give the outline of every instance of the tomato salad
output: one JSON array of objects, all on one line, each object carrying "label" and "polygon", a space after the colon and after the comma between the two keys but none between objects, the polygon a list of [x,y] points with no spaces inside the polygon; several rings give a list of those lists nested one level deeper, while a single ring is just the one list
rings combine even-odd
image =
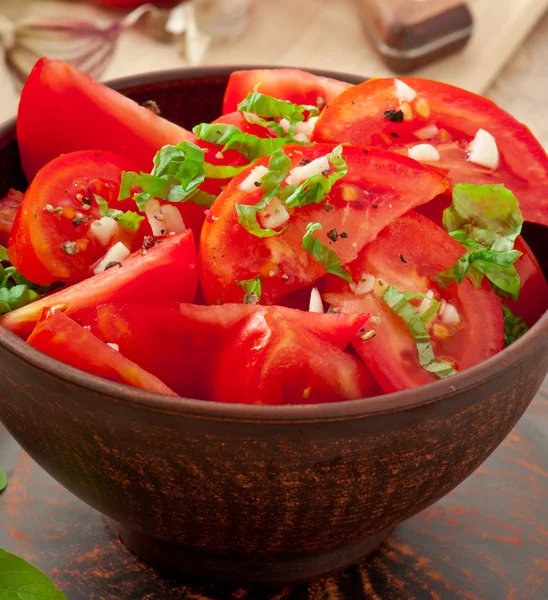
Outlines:
[{"label": "tomato salad", "polygon": [[60,61],[40,59],[22,92],[17,127],[21,161],[30,183],[24,194],[12,189],[0,203],[1,323],[40,351],[77,368],[116,382],[159,393],[219,402],[261,404],[298,404],[332,402],[375,396],[449,378],[503,350],[533,326],[548,306],[548,285],[535,256],[521,235],[524,220],[548,226],[548,157],[527,128],[487,99],[445,84],[414,78],[378,79],[355,85],[291,69],[235,71],[230,77],[220,118],[188,131],[161,118],[155,105],[140,106]]}]

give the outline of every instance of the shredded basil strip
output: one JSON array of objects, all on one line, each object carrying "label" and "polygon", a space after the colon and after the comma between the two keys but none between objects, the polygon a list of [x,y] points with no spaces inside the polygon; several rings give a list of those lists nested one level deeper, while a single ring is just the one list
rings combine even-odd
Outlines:
[{"label": "shredded basil strip", "polygon": [[316,174],[300,184],[281,185],[290,173],[291,169],[291,161],[281,148],[276,150],[271,156],[268,166],[268,171],[261,179],[261,187],[264,193],[260,202],[253,206],[237,204],[236,208],[239,223],[249,232],[258,237],[266,237],[282,233],[274,230],[264,230],[260,228],[256,218],[256,213],[264,209],[270,199],[277,196],[288,209],[321,203],[337,181],[346,175],[348,170],[346,161],[342,154],[342,146],[338,145],[331,153],[326,155],[330,166],[330,174]]},{"label": "shredded basil strip", "polygon": [[[310,117],[318,116],[319,112],[317,107],[308,105],[299,105],[256,92],[257,86],[254,92],[249,93],[248,95],[237,107],[238,111],[242,112],[247,121],[251,123],[256,123],[265,127],[269,127],[275,131],[279,137],[287,136],[292,137],[294,132],[295,125],[304,120],[304,115],[307,111]],[[287,119],[290,125],[287,135],[279,124],[274,121],[267,121],[260,117]]]},{"label": "shredded basil strip", "polygon": [[237,126],[226,124],[201,124],[193,128],[193,132],[198,139],[223,147],[222,152],[229,150],[235,150],[247,158],[251,161],[264,156],[269,156],[277,149],[289,143],[301,145],[310,145],[309,143],[296,141],[291,137],[261,138],[257,136],[242,132]]},{"label": "shredded basil strip", "polygon": [[27,279],[13,267],[9,261],[8,253],[6,247],[0,246],[0,315],[1,315],[26,305],[40,297],[47,290],[49,286],[40,286],[33,283]]},{"label": "shredded basil strip", "polygon": [[502,309],[504,321],[504,334],[505,348],[518,339],[527,332],[528,326],[522,318],[514,314],[509,308],[502,304]]},{"label": "shredded basil strip", "polygon": [[261,296],[262,290],[261,280],[259,276],[252,279],[236,281],[236,284],[242,287],[244,294],[243,304],[257,304],[259,301]]},{"label": "shredded basil strip", "polygon": [[139,229],[140,224],[144,219],[144,217],[132,211],[126,211],[126,212],[116,209],[110,209],[106,200],[100,196],[95,194],[94,196],[100,211],[101,215],[114,219],[122,226],[128,229],[135,231]]},{"label": "shredded basil strip", "polygon": [[458,372],[447,364],[442,361],[436,360],[427,329],[417,310],[409,302],[406,298],[406,294],[389,285],[381,297],[382,301],[396,314],[400,317],[407,327],[416,344],[418,355],[418,361],[422,368],[440,378],[444,378],[455,374]]},{"label": "shredded basil strip", "polygon": [[145,211],[144,205],[153,197],[171,202],[191,202],[203,206],[211,206],[216,197],[198,189],[207,176],[204,169],[204,151],[193,143],[184,141],[175,146],[168,145],[160,149],[155,156],[153,169],[151,173],[122,172],[119,200],[129,198],[133,189],[138,188],[143,191],[132,196],[140,211]]},{"label": "shredded basil strip", "polygon": [[8,478],[6,472],[2,469],[0,467],[0,494],[7,488],[8,482]]},{"label": "shredded basil strip", "polygon": [[406,300],[421,298],[427,298],[431,304],[429,308],[420,316],[421,320],[425,323],[429,322],[438,312],[441,303],[434,298],[429,298],[426,294],[409,292],[402,292],[402,293]]},{"label": "shredded basil strip", "polygon": [[303,236],[302,243],[304,249],[323,265],[328,273],[335,275],[343,279],[349,283],[352,283],[352,279],[349,273],[342,266],[338,255],[331,249],[325,245],[317,238],[312,236],[313,233],[323,229],[322,224],[312,222],[307,225],[305,236]]},{"label": "shredded basil strip", "polygon": [[490,281],[495,292],[502,296],[509,296],[516,300],[520,290],[520,279],[514,264],[522,254],[518,251],[513,249],[515,240],[521,231],[523,220],[518,202],[514,195],[501,184],[489,185],[458,184],[454,186],[452,205],[444,211],[443,225],[450,235],[465,247],[467,252],[448,269],[439,274],[437,282],[445,288],[455,282],[459,283],[467,276],[471,279],[476,287],[480,286],[484,276]]}]

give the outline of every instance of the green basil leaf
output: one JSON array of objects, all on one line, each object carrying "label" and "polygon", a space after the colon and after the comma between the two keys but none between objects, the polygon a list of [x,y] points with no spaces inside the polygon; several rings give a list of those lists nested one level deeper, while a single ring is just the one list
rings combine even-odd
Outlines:
[{"label": "green basil leaf", "polygon": [[66,596],[54,586],[47,576],[21,558],[0,549],[0,597],[4,600],[67,600]]},{"label": "green basil leaf", "polygon": [[257,217],[257,212],[265,208],[267,202],[262,202],[256,205],[248,205],[236,204],[236,208],[239,224],[243,227],[250,233],[259,238],[270,237],[278,235],[285,231],[285,228],[279,231],[271,229],[263,229],[258,222]]},{"label": "green basil leaf", "polygon": [[518,339],[527,332],[528,326],[522,318],[514,314],[509,308],[502,304],[502,309],[504,321],[504,334],[505,346],[509,345]]},{"label": "green basil leaf", "polygon": [[251,164],[247,164],[242,166],[214,165],[206,162],[204,164],[204,170],[206,178],[213,179],[232,179],[238,175]]},{"label": "green basil leaf", "polygon": [[241,286],[244,292],[243,304],[257,304],[259,301],[261,296],[262,290],[261,280],[259,276],[252,279],[236,281],[237,285]]},{"label": "green basil leaf", "polygon": [[451,366],[441,361],[436,360],[427,329],[418,311],[409,302],[406,298],[406,294],[389,285],[381,298],[384,303],[404,322],[415,342],[417,349],[418,361],[422,368],[440,378],[444,378],[458,373]]},{"label": "green basil leaf", "polygon": [[0,262],[4,262],[9,261],[9,258],[7,248],[4,248],[6,247],[0,245]]},{"label": "green basil leaf", "polygon": [[[11,264],[4,266],[0,265],[0,316],[27,304],[40,297],[39,290],[46,290],[48,286],[39,286],[31,282],[20,273]],[[0,260],[5,263],[9,263],[9,258],[6,249],[0,245]]]},{"label": "green basil leaf", "polygon": [[311,145],[304,142],[296,142],[291,137],[273,138],[260,138],[254,135],[245,133],[235,126],[227,124],[201,124],[193,128],[193,132],[197,138],[219,146],[223,146],[222,152],[232,149],[237,151],[251,161],[264,156],[270,156],[277,149],[289,143],[304,145]]},{"label": "green basil leaf", "polygon": [[434,298],[430,298],[425,294],[421,293],[407,292],[402,292],[402,293],[406,300],[421,298],[428,298],[431,304],[429,308],[420,316],[421,320],[425,323],[429,322],[438,312],[441,303]]},{"label": "green basil leaf", "polygon": [[126,211],[126,212],[116,209],[110,209],[105,199],[97,195],[94,195],[96,201],[99,207],[100,213],[102,215],[114,219],[122,226],[128,229],[135,231],[139,229],[140,224],[144,219],[144,217],[132,211]]},{"label": "green basil leaf", "polygon": [[338,145],[331,153],[327,154],[327,159],[331,165],[332,171],[326,176],[322,174],[318,174],[313,176],[298,186],[287,186],[281,190],[280,198],[285,204],[289,208],[304,206],[311,204],[317,204],[323,201],[336,182],[347,174],[348,170],[346,161],[342,154],[342,146]]},{"label": "green basil leaf", "polygon": [[8,483],[8,479],[7,475],[4,470],[0,469],[0,495],[7,487]]},{"label": "green basil leaf", "polygon": [[313,233],[323,229],[322,224],[312,222],[307,225],[306,232],[303,238],[302,242],[304,249],[323,265],[328,273],[335,275],[343,279],[349,283],[353,283],[350,274],[343,268],[337,255],[333,250],[326,246],[317,238],[312,236]]}]

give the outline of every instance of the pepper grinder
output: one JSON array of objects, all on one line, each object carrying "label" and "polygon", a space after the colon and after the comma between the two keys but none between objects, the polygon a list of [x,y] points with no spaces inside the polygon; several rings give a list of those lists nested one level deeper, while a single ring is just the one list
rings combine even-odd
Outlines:
[{"label": "pepper grinder", "polygon": [[464,0],[355,0],[357,4],[367,33],[384,62],[395,72],[404,73],[412,71],[463,48],[470,38],[473,27],[472,15]]}]

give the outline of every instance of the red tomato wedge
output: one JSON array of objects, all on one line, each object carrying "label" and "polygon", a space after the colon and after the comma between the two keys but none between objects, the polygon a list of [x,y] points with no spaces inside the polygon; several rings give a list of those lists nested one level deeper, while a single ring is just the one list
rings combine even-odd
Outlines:
[{"label": "red tomato wedge", "polygon": [[92,224],[101,218],[97,197],[105,199],[110,207],[124,210],[136,208],[133,201],[117,202],[122,171],[133,168],[133,163],[124,157],[109,152],[95,151],[84,151],[65,154],[51,161],[38,173],[25,194],[14,222],[9,243],[9,256],[12,263],[25,277],[37,284],[48,284],[55,281],[74,282],[89,277],[91,266],[99,260],[115,242],[122,241],[129,249],[136,232],[120,226],[111,238],[102,244],[93,234]]},{"label": "red tomato wedge", "polygon": [[0,245],[7,246],[9,238],[13,225],[14,220],[23,196],[24,195],[20,192],[11,188],[4,198],[0,202]]},{"label": "red tomato wedge", "polygon": [[[118,344],[121,353],[161,379],[181,396],[203,399],[211,399],[212,374],[219,350],[225,341],[229,346],[238,332],[239,326],[249,316],[266,308],[241,304],[217,306],[203,306],[163,301],[158,301],[153,304],[139,302],[119,304],[92,305],[70,315],[77,321],[90,329],[98,338]],[[290,326],[314,333],[321,342],[342,349],[354,338],[367,319],[367,315],[316,314],[277,307],[267,309]],[[238,360],[246,362],[246,355],[238,355]]]},{"label": "red tomato wedge", "polygon": [[263,309],[248,317],[235,336],[227,341],[220,354],[213,378],[213,399],[219,402],[272,405],[325,403],[367,397],[381,393],[379,388],[361,361],[319,338],[304,327],[288,322],[281,311]]},{"label": "red tomato wedge", "polygon": [[[79,283],[61,290],[7,314],[0,319],[0,324],[21,337],[26,338],[40,318],[44,309],[56,307],[71,316],[77,310],[108,302],[120,302],[132,300],[148,300],[155,302],[159,300],[174,300],[192,303],[197,289],[196,254],[192,232],[188,230],[179,235],[165,238],[161,243],[151,248],[143,255],[141,251],[136,252],[125,260],[121,267],[114,267]],[[142,324],[150,327],[150,319],[141,313]]]},{"label": "red tomato wedge", "polygon": [[39,322],[27,341],[30,345],[51,357],[71,366],[106,379],[141,389],[172,396],[177,395],[157,378],[126,358],[122,354],[99,339],[61,312],[55,311],[52,315]]},{"label": "red tomato wedge", "polygon": [[[380,298],[389,284],[401,291],[425,294],[432,290],[437,300],[448,302],[441,318],[438,313],[427,325],[436,358],[447,361],[460,372],[488,358],[504,348],[504,329],[500,301],[484,278],[482,289],[476,289],[467,277],[460,285],[454,284],[443,290],[437,285],[435,278],[439,273],[452,265],[464,252],[464,248],[443,230],[428,219],[411,211],[383,230],[376,239],[364,249],[356,261],[349,265],[354,282],[373,276],[375,283],[372,291],[359,295],[352,293],[347,283],[331,277],[327,283],[326,301],[346,312],[365,311],[371,313],[370,329],[376,334],[369,340],[353,342],[355,348],[385,393],[402,390],[435,381],[436,377],[422,368],[418,362],[417,347],[405,324]],[[448,310],[457,312],[456,320]],[[423,299],[414,301],[418,307]]]},{"label": "red tomato wedge", "polygon": [[185,139],[194,140],[194,136],[184,129],[160,117],[117,92],[95,81],[88,75],[61,61],[42,58],[35,65],[24,86],[20,100],[17,124],[17,134],[22,166],[30,182],[41,167],[61,154],[74,151],[97,149],[119,153],[133,160],[138,170],[150,172],[155,153],[164,145],[176,144]]},{"label": "red tomato wedge", "polygon": [[[526,127],[491,101],[475,94],[443,83],[415,78],[400,78],[418,94],[412,101],[404,103],[408,117],[401,122],[394,122],[383,115],[392,110],[392,119],[397,118],[393,112],[401,110],[402,102],[396,96],[394,79],[374,79],[349,89],[332,102],[322,113],[315,127],[312,141],[338,143],[346,142],[357,144],[378,146],[404,153],[419,143],[434,144],[440,155],[440,160],[429,164],[446,172],[453,183],[489,184],[502,183],[517,196],[525,220],[548,225],[548,156],[539,142]],[[500,165],[494,170],[472,163],[468,159],[467,147],[480,128],[494,136],[500,156]],[[435,126],[433,137],[419,139],[426,126]]]},{"label": "red tomato wedge", "polygon": [[316,75],[296,69],[258,69],[252,70],[234,71],[230,76],[224,96],[223,109],[224,114],[236,111],[238,104],[242,102],[248,94],[254,91],[255,86],[259,86],[257,92],[291,102],[295,104],[316,106],[321,109],[325,104],[329,103],[352,84],[334,79]]},{"label": "red tomato wedge", "polygon": [[522,256],[516,261],[515,266],[520,278],[520,294],[517,301],[513,301],[509,298],[502,298],[502,302],[517,315],[522,317],[530,328],[535,323],[536,323],[548,308],[548,285],[541,268],[531,249],[527,244],[520,235],[516,240],[514,247],[518,251],[522,252]]},{"label": "red tomato wedge", "polygon": [[[290,217],[283,232],[273,237],[258,238],[239,224],[235,204],[256,205],[263,195],[262,187],[246,192],[239,185],[250,175],[251,169],[245,170],[229,184],[217,199],[203,228],[200,243],[200,281],[206,302],[241,302],[243,294],[236,281],[262,276],[262,303],[275,305],[286,293],[308,286],[326,273],[325,267],[303,248],[302,240],[309,222],[319,222],[324,229],[315,234],[323,244],[335,251],[342,265],[354,260],[363,246],[372,241],[383,228],[404,213],[443,192],[449,186],[446,178],[441,174],[406,157],[378,149],[346,146],[342,150],[348,166],[348,174],[336,182],[330,193],[322,203],[289,209]],[[335,147],[324,143],[311,146],[286,146],[284,151],[291,159],[291,168],[327,155]],[[335,229],[340,235],[335,243],[327,234]],[[267,166],[269,158],[264,158],[253,164]]]}]

